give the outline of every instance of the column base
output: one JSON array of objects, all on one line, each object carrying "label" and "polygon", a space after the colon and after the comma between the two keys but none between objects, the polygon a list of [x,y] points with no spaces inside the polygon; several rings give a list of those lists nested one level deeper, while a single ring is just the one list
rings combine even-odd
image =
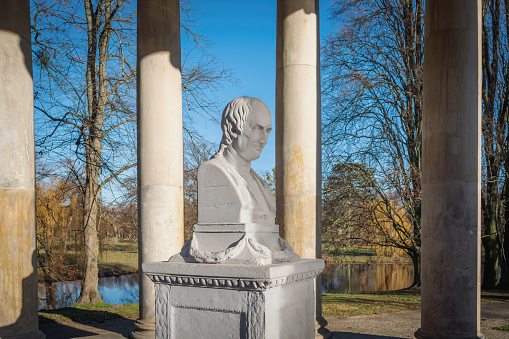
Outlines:
[{"label": "column base", "polygon": [[135,325],[136,329],[134,331],[129,334],[129,338],[134,339],[155,339],[155,319],[137,319],[135,323]]},{"label": "column base", "polygon": [[479,333],[474,335],[470,334],[451,334],[443,333],[427,330],[420,328],[414,333],[414,336],[418,339],[485,339],[485,336]]},{"label": "column base", "polygon": [[46,337],[46,335],[42,332],[39,330],[37,330],[37,331],[26,334],[10,336],[3,336],[0,338],[5,339],[45,339]]},{"label": "column base", "polygon": [[332,334],[326,327],[328,323],[325,318],[324,318],[320,316],[316,318],[315,323],[315,338],[317,339],[319,338],[328,339],[332,337]]}]

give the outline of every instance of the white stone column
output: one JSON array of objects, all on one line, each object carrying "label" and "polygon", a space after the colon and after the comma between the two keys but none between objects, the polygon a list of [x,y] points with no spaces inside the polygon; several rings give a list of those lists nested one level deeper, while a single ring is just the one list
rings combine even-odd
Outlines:
[{"label": "white stone column", "polygon": [[155,299],[153,282],[142,273],[142,263],[168,260],[170,256],[180,251],[183,241],[183,152],[181,74],[180,25],[179,0],[139,0],[138,5],[138,205],[139,247],[140,317],[136,323],[136,330],[131,334],[131,338],[153,338],[155,334]]},{"label": "white stone column", "polygon": [[[276,196],[277,210],[276,221],[280,226],[280,234],[302,258],[321,258],[321,146],[319,36],[318,0],[277,0],[277,49],[276,72]],[[321,315],[321,274],[315,281],[316,310],[318,337],[328,337],[332,334],[325,327],[327,323]]]},{"label": "white stone column", "polygon": [[481,0],[427,0],[425,16],[423,147],[422,196],[422,271],[421,328],[414,334],[418,338],[480,338],[480,255],[481,131]]},{"label": "white stone column", "polygon": [[0,338],[46,338],[39,330],[38,315],[36,245],[35,198],[34,122],[32,67],[30,27],[30,6],[28,0],[0,0]]}]

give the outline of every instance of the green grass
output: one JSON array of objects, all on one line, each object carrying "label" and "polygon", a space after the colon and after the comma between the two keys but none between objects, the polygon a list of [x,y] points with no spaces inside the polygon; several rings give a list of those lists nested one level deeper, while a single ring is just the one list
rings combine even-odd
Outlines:
[{"label": "green grass", "polygon": [[485,302],[504,301],[509,301],[509,291],[502,291],[490,290],[488,291],[482,291],[481,294],[481,302]]},{"label": "green grass", "polygon": [[[345,317],[395,312],[420,309],[420,289],[405,289],[397,291],[367,293],[347,294],[324,294],[322,300],[323,316]],[[41,323],[56,322],[60,323],[71,322],[94,321],[101,322],[107,320],[122,318],[134,319],[138,318],[138,304],[113,305],[103,304],[95,305],[79,305],[53,310],[43,310],[39,311],[39,318]],[[509,292],[489,291],[483,291],[481,301],[486,302],[509,300]],[[509,325],[494,328],[497,330],[509,331]]]},{"label": "green grass", "polygon": [[135,319],[139,317],[139,308],[137,304],[111,305],[107,304],[98,304],[94,305],[76,305],[72,307],[67,307],[55,310],[39,310],[39,319],[40,323],[48,323],[52,322],[63,323],[75,322],[92,321],[102,322],[103,321],[122,318]]},{"label": "green grass", "polygon": [[128,274],[137,273],[138,271],[138,262],[132,263],[105,263],[107,264],[102,263],[98,264],[99,272],[99,277],[110,276],[115,276]]},{"label": "green grass", "polygon": [[377,314],[418,309],[420,308],[420,292],[417,290],[403,290],[401,291],[370,293],[346,294],[326,294],[322,296],[322,303],[323,315],[328,316],[347,317],[351,316]]},{"label": "green grass", "polygon": [[[347,294],[325,294],[322,298],[322,302],[323,314],[327,316],[334,316],[343,317],[394,312],[419,309],[421,298],[419,289],[405,289],[396,291]],[[482,303],[509,300],[509,292],[493,291],[482,291],[481,296]]]},{"label": "green grass", "polygon": [[101,263],[105,264],[110,263],[130,263],[138,261],[138,246],[136,242],[114,242],[106,243],[101,246],[102,250],[99,257]]},{"label": "green grass", "polygon": [[378,256],[375,248],[367,247],[323,247],[323,257],[326,263],[397,263],[411,264],[410,258],[406,257],[392,257]]},{"label": "green grass", "polygon": [[326,252],[328,255],[333,256],[343,255],[352,256],[375,256],[376,254],[376,250],[372,248],[356,247],[324,247],[322,252]]},{"label": "green grass", "polygon": [[493,329],[498,330],[505,331],[509,331],[509,325],[505,325],[505,326],[494,327]]},{"label": "green grass", "polygon": [[400,258],[377,256],[332,256],[334,257],[324,255],[323,258],[327,264],[339,264],[356,263],[360,264],[369,263],[375,264],[376,263],[399,264],[413,264],[409,258]]}]

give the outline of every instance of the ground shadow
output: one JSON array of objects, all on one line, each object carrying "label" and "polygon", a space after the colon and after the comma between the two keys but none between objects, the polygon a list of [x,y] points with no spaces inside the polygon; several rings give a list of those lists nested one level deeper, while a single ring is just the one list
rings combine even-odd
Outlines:
[{"label": "ground shadow", "polygon": [[363,334],[348,332],[333,332],[332,335],[332,339],[402,339],[402,337],[397,337],[381,336],[375,335]]},{"label": "ground shadow", "polygon": [[43,310],[39,311],[40,330],[46,334],[47,338],[56,338],[61,339],[85,337],[100,334],[116,333],[128,338],[128,334],[134,330],[134,324],[135,320],[126,318],[112,312],[97,310],[87,310],[76,308],[68,307],[55,310]]}]

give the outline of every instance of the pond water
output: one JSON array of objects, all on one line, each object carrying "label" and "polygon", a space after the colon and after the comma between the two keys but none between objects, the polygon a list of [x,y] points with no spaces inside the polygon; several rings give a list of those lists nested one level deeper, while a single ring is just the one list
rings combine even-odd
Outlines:
[{"label": "pond water", "polygon": [[[394,290],[409,287],[413,280],[413,266],[405,264],[329,264],[324,268],[322,284],[322,293],[351,293]],[[138,283],[138,274],[99,278],[99,292],[104,301],[109,304],[118,304],[137,303],[139,298]],[[55,309],[74,305],[79,296],[81,284],[81,280],[66,282],[57,282],[50,284],[39,283],[39,309]]]},{"label": "pond water", "polygon": [[322,293],[349,293],[368,292],[396,290],[409,287],[413,281],[413,265],[403,264],[327,264],[323,272],[322,279]]},{"label": "pond water", "polygon": [[[138,283],[138,274],[99,278],[99,292],[105,303],[112,304],[119,304],[138,303],[139,296]],[[75,280],[77,281],[57,282],[50,284],[38,283],[39,309],[54,309],[71,306],[75,303],[79,296],[81,288],[81,280]]]}]

